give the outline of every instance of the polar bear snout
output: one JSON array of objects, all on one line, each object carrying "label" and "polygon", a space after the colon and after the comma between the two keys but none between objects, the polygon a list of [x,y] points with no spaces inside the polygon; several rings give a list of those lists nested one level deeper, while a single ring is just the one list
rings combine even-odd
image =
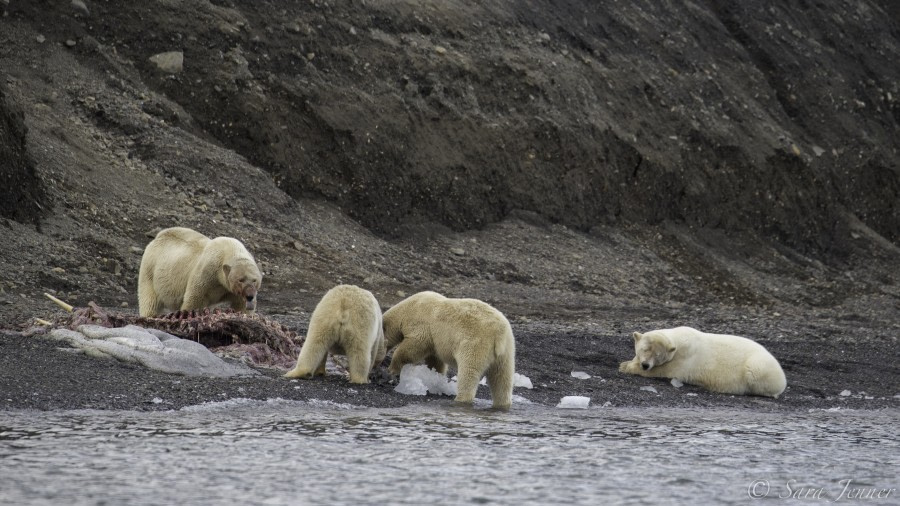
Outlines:
[{"label": "polar bear snout", "polygon": [[646,370],[650,370],[653,366],[653,365],[652,361],[642,361],[641,364],[642,369],[646,371]]}]

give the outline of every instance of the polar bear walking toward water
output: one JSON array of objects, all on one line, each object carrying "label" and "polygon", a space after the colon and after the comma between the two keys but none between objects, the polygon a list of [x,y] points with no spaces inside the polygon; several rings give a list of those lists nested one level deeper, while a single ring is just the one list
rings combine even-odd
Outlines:
[{"label": "polar bear walking toward water", "polygon": [[384,315],[385,338],[389,349],[395,347],[389,371],[393,375],[398,375],[405,364],[425,363],[443,374],[448,365],[457,369],[458,379],[457,402],[472,403],[481,377],[486,376],[494,408],[510,407],[515,371],[515,340],[509,323],[501,312],[481,300],[447,298],[435,292],[426,291],[412,295],[389,309]]},{"label": "polar bear walking toward water", "polygon": [[255,312],[257,294],[261,284],[262,276],[253,257],[239,240],[228,237],[219,237],[212,239],[191,229],[180,227],[173,227],[161,231],[146,247],[141,260],[138,285],[139,313],[145,317],[160,315],[166,308],[171,311],[201,309],[227,301],[234,310]]},{"label": "polar bear walking toward water", "polygon": [[328,352],[348,356],[350,383],[369,383],[369,372],[384,360],[386,353],[385,341],[382,325],[382,315],[380,306],[371,292],[353,285],[338,285],[327,292],[316,307],[311,317],[307,336],[300,353],[295,368],[284,376],[290,378],[310,378],[316,375],[324,375]]},{"label": "polar bear walking toward water", "polygon": [[786,378],[778,361],[761,345],[749,339],[737,336],[705,333],[689,327],[680,327],[652,331],[642,334],[634,332],[635,357],[630,361],[620,363],[619,371],[649,377],[675,378],[685,383],[701,386],[715,392],[731,394],[768,396],[776,398],[786,389]]}]

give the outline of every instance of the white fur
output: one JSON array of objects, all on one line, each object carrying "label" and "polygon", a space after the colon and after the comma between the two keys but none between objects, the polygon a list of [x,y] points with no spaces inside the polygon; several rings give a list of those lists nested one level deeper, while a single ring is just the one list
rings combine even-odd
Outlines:
[{"label": "white fur", "polygon": [[642,334],[634,332],[635,358],[620,364],[620,371],[647,377],[675,378],[685,383],[701,386],[715,392],[732,394],[768,396],[777,398],[786,388],[786,378],[778,361],[761,345],[747,338],[731,335],[705,333],[689,327],[679,327],[652,331]]},{"label": "white fur", "polygon": [[[252,256],[240,241],[229,237],[219,237],[211,239],[191,229],[180,227],[173,227],[161,231],[146,247],[141,261],[138,284],[139,311],[141,316],[155,316],[166,310],[187,310],[200,309],[227,301],[233,309],[254,311],[256,307],[256,296],[261,283],[262,276]],[[253,298],[248,302],[248,295]]]},{"label": "white fur", "polygon": [[348,356],[350,383],[368,383],[369,372],[384,360],[386,350],[382,322],[382,315],[379,303],[371,292],[352,285],[338,285],[327,292],[315,309],[311,317],[308,334],[302,348],[295,368],[284,376],[291,378],[308,378],[318,375],[325,375],[327,352]]},{"label": "white fur", "polygon": [[405,364],[424,363],[444,374],[448,365],[457,369],[458,379],[457,402],[472,403],[481,378],[486,375],[494,408],[509,408],[511,401],[515,369],[515,340],[509,323],[501,312],[480,300],[447,298],[437,293],[427,291],[412,295],[389,309],[384,316],[385,339],[389,348],[395,347],[389,370],[392,375],[398,375]]}]

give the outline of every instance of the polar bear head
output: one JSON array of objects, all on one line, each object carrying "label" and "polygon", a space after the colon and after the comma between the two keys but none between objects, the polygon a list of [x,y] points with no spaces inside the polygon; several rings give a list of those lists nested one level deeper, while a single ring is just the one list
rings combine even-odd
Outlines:
[{"label": "polar bear head", "polygon": [[634,331],[635,356],[639,362],[643,370],[649,370],[654,367],[659,366],[673,359],[676,351],[676,347],[668,336],[661,332],[654,331],[643,334]]},{"label": "polar bear head", "polygon": [[228,263],[223,264],[223,272],[227,281],[228,290],[233,294],[246,300],[246,307],[248,311],[254,311],[256,306],[257,297],[257,293],[261,285],[262,276],[256,264],[252,260],[240,258]]}]

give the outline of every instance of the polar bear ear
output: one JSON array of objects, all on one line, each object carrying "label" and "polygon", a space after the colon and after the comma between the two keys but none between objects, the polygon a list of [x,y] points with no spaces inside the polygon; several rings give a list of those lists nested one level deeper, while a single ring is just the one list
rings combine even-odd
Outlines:
[{"label": "polar bear ear", "polygon": [[668,349],[668,353],[671,355],[675,353],[677,347],[673,346]]},{"label": "polar bear ear", "polygon": [[640,340],[642,336],[643,335],[637,332],[634,332],[633,335],[634,341],[636,342]]},{"label": "polar bear ear", "polygon": [[223,264],[223,271],[226,278],[228,278],[229,275],[232,267],[231,266],[230,264]]}]

